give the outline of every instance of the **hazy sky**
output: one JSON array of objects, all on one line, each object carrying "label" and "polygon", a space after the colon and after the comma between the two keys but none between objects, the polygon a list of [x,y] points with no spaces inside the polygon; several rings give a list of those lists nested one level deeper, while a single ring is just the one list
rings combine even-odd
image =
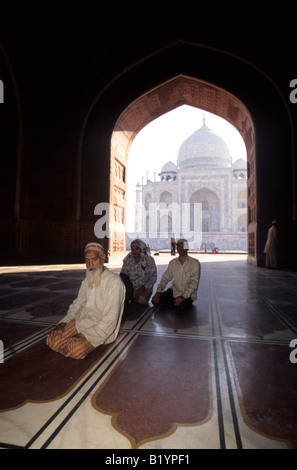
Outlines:
[{"label": "hazy sky", "polygon": [[161,116],[149,124],[137,134],[131,146],[128,159],[127,198],[127,231],[134,231],[135,199],[135,187],[138,182],[146,182],[146,174],[148,171],[148,178],[154,181],[154,171],[156,174],[156,181],[160,181],[158,174],[161,170],[162,166],[169,161],[177,163],[177,157],[179,148],[185,140],[203,125],[203,119],[205,115],[205,124],[219,134],[229,146],[233,162],[240,158],[246,159],[246,150],[242,138],[236,129],[229,123],[223,119],[208,112],[186,105],[180,107]]}]

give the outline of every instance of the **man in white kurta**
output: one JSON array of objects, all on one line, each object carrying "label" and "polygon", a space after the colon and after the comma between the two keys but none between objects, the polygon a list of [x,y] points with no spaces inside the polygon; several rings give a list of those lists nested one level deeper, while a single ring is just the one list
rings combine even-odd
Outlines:
[{"label": "man in white kurta", "polygon": [[102,344],[107,344],[113,342],[116,338],[118,334],[121,322],[123,312],[125,297],[125,287],[119,276],[111,272],[103,265],[104,259],[104,250],[101,244],[95,243],[89,243],[85,249],[85,260],[87,267],[87,273],[86,277],[82,282],[78,295],[69,308],[67,314],[50,334],[47,339],[47,343],[51,348],[67,357],[71,357],[75,359],[82,359],[91,351]]},{"label": "man in white kurta", "polygon": [[[187,255],[189,246],[187,240],[181,239],[177,241],[177,249],[179,257],[170,261],[167,270],[163,275],[160,282],[157,287],[157,291],[152,300],[153,304],[157,306],[172,306],[184,309],[192,306],[193,301],[197,300],[197,292],[200,280],[201,268],[199,260]],[[168,283],[172,281],[170,288],[163,292]]]}]

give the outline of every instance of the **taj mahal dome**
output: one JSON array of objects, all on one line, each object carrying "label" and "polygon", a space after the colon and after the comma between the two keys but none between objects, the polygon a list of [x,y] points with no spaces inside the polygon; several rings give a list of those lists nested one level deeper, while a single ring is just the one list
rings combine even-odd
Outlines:
[{"label": "taj mahal dome", "polygon": [[181,238],[188,238],[190,249],[206,251],[216,248],[220,251],[229,250],[247,251],[247,165],[245,160],[240,158],[233,163],[229,147],[222,136],[206,125],[204,119],[202,127],[189,136],[182,144],[179,149],[176,163],[170,161],[163,165],[160,172],[154,174],[154,182],[147,178],[136,186],[135,227],[135,232],[127,235],[127,247],[132,239],[138,237],[144,240],[152,250],[170,249],[170,237]]}]

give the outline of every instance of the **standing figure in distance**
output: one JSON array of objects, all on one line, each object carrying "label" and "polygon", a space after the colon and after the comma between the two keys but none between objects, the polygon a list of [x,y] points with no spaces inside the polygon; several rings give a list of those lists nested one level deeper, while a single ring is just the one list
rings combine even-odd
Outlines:
[{"label": "standing figure in distance", "polygon": [[176,247],[176,243],[175,234],[172,234],[171,241],[171,255],[175,255]]},{"label": "standing figure in distance", "polygon": [[277,268],[277,243],[278,239],[277,234],[277,222],[278,221],[274,220],[272,222],[272,226],[270,227],[268,231],[266,243],[264,248],[264,252],[266,255],[266,267],[269,268]]}]

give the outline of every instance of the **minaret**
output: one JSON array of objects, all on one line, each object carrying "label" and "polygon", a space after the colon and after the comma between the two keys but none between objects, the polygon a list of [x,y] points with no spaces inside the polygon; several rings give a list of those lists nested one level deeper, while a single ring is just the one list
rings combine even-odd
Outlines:
[{"label": "minaret", "polygon": [[136,188],[136,196],[135,215],[135,233],[139,233],[142,232],[142,185],[139,183],[137,183]]}]

